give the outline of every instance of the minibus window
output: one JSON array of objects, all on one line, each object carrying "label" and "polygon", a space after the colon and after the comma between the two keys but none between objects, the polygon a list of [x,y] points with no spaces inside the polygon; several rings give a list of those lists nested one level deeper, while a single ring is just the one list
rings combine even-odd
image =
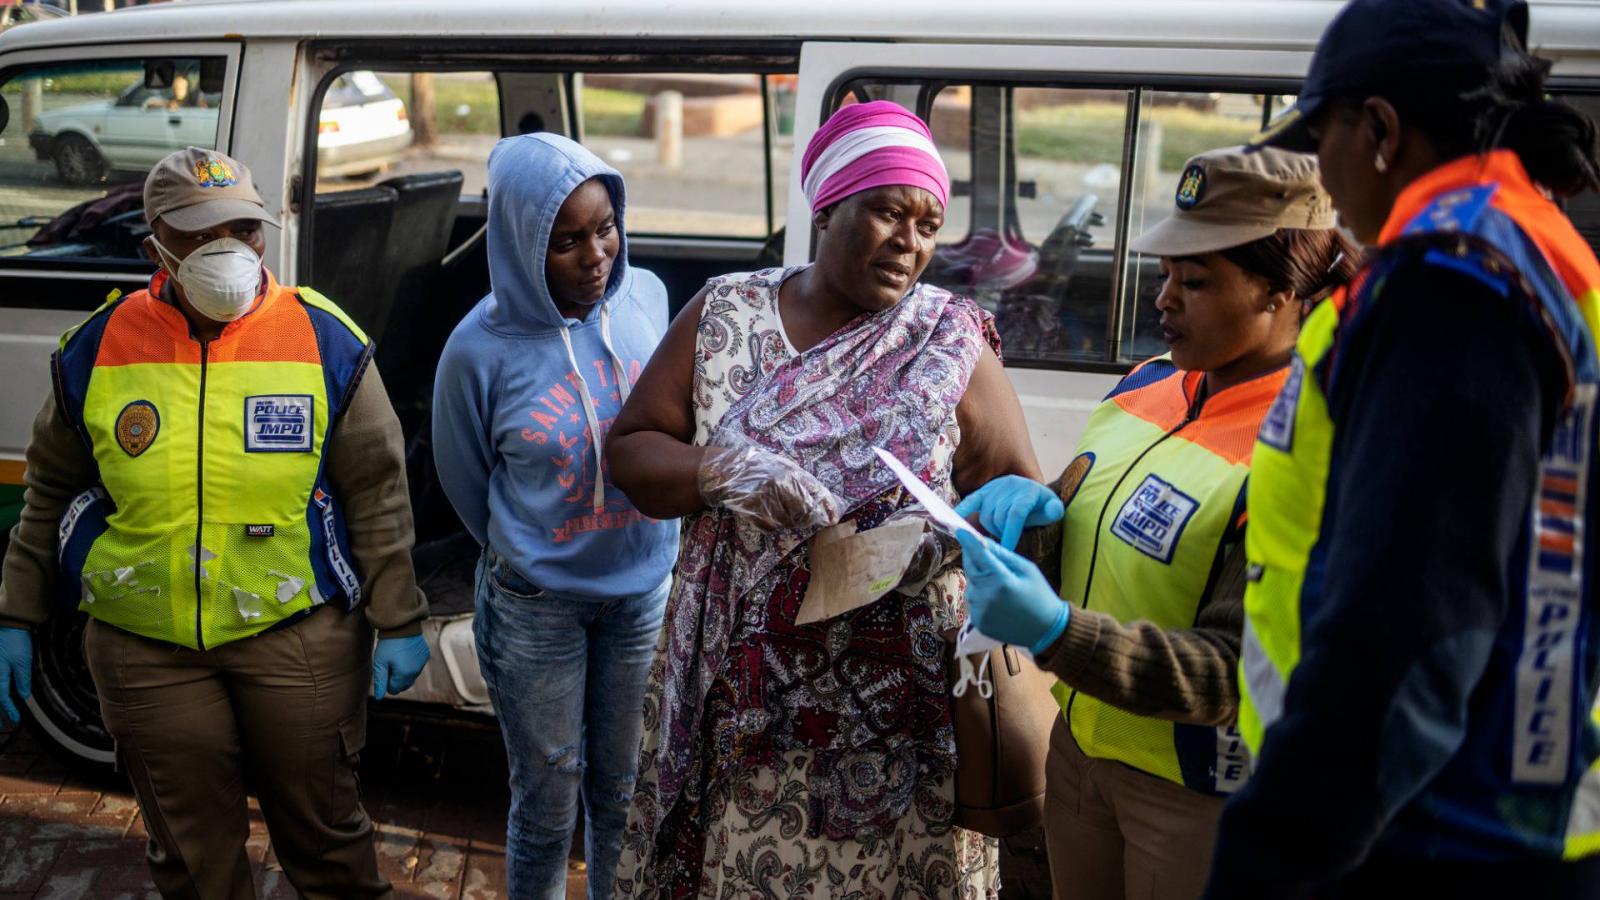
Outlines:
[{"label": "minibus window", "polygon": [[69,261],[146,261],[141,242],[150,233],[143,216],[142,185],[149,168],[170,152],[187,146],[216,147],[222,93],[202,90],[202,69],[209,73],[227,62],[221,56],[72,62],[13,70],[0,86],[0,93],[11,114],[0,136],[0,257],[61,263]]},{"label": "minibus window", "polygon": [[[767,163],[768,131],[772,129],[772,171],[786,173],[792,156],[792,80],[764,83],[759,74],[694,72],[655,73],[587,72],[580,78],[577,105],[580,111],[582,143],[620,171],[628,184],[629,233],[644,235],[766,239],[773,231],[776,189],[769,194]],[[788,129],[771,108],[782,91],[788,93]]]},{"label": "minibus window", "polygon": [[[1187,158],[1207,150],[1244,143],[1261,129],[1265,112],[1280,111],[1292,104],[1292,98],[1273,97],[1270,110],[1263,110],[1268,98],[1257,95],[1209,92],[1145,91],[1141,93],[1139,126],[1136,135],[1128,235],[1137,235],[1172,214],[1175,196]],[[1133,363],[1167,351],[1161,337],[1155,301],[1162,287],[1159,271],[1159,258],[1129,252],[1124,282],[1126,290],[1119,345],[1119,361]]]},{"label": "minibus window", "polygon": [[[891,100],[912,109],[921,105],[952,180],[952,196],[936,254],[923,279],[971,297],[995,314],[1008,365],[1060,367],[1113,364],[1113,299],[1118,215],[1130,90],[1088,89],[1000,84],[866,81],[846,85],[839,98],[846,104],[865,98]],[[928,104],[927,87],[937,89]]]},{"label": "minibus window", "polygon": [[1157,259],[1119,252],[1127,236],[1140,233],[1169,214],[1185,160],[1204,150],[1242,143],[1294,100],[1293,96],[1199,91],[1164,91],[1131,87],[1061,87],[1037,84],[867,78],[840,85],[834,106],[878,99],[893,101],[922,114],[929,122],[952,179],[952,195],[938,252],[923,279],[972,298],[996,315],[1008,366],[1121,370],[1163,351],[1154,302],[1160,288]]},{"label": "minibus window", "polygon": [[337,74],[324,91],[317,120],[317,195],[370,188],[386,178],[436,172],[461,172],[464,193],[477,194],[485,187],[487,154],[501,135],[499,90],[492,72],[452,72],[430,73],[354,70]]},{"label": "minibus window", "polygon": [[[325,84],[315,115],[315,189],[303,238],[299,276],[332,298],[376,341],[380,366],[390,373],[392,398],[406,393],[411,373],[397,373],[399,359],[438,353],[425,347],[440,325],[426,318],[436,309],[452,309],[477,299],[488,287],[481,237],[474,237],[483,219],[461,217],[463,205],[475,205],[487,186],[487,157],[502,132],[500,85],[491,71],[430,72],[354,69],[338,72]],[[446,264],[457,257],[465,261],[458,268]]]}]

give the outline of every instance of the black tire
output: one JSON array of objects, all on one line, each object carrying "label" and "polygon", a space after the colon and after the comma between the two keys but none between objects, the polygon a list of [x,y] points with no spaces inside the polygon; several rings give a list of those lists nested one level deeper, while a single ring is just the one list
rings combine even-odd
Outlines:
[{"label": "black tire", "polygon": [[64,182],[74,185],[94,184],[105,180],[109,170],[107,161],[89,139],[77,133],[65,133],[55,139],[52,146],[52,157],[59,175]]},{"label": "black tire", "polygon": [[83,612],[57,613],[34,631],[35,662],[31,694],[26,703],[24,720],[31,733],[57,758],[82,773],[96,777],[110,778],[115,770],[115,743],[102,723],[97,695],[83,652],[83,631],[88,618]]}]

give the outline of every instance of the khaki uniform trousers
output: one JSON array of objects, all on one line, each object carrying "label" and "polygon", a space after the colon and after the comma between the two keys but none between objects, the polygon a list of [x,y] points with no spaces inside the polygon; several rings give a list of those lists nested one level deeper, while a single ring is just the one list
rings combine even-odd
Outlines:
[{"label": "khaki uniform trousers", "polygon": [[360,804],[356,762],[365,740],[365,697],[370,687],[372,632],[363,615],[323,607],[294,625],[200,652],[144,638],[91,619],[85,634],[85,653],[99,696],[102,713],[133,787],[150,837],[146,856],[155,885],[168,900],[246,900],[255,896],[246,843],[248,828],[245,782],[255,790],[275,853],[292,885],[307,899],[392,897],[390,885],[378,872],[370,820]]},{"label": "khaki uniform trousers", "polygon": [[1111,760],[1090,758],[1081,751],[1062,716],[1053,727],[1047,765],[1045,829],[1054,900],[1191,900],[1201,895],[1207,879],[1224,798],[1209,796]]}]

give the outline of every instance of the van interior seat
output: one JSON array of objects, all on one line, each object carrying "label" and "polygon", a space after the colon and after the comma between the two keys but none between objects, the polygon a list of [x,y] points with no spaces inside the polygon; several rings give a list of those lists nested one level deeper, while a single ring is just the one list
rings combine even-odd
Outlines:
[{"label": "van interior seat", "polygon": [[439,294],[442,261],[448,249],[465,178],[460,171],[439,171],[393,177],[378,186],[394,190],[398,196],[385,262],[385,277],[390,279],[390,301],[380,313],[375,358],[403,425],[411,426],[429,403],[436,359],[418,354],[422,344],[427,342],[431,309]]},{"label": "van interior seat", "polygon": [[379,339],[394,285],[387,259],[399,193],[386,185],[356,190],[320,193],[313,198],[310,265],[301,282],[333,300],[374,340]]},{"label": "van interior seat", "polygon": [[[397,194],[394,221],[383,263],[387,297],[378,323],[381,338],[377,338],[374,358],[406,438],[407,475],[417,529],[417,549],[421,557],[438,537],[461,539],[465,532],[439,485],[432,457],[429,413],[439,354],[455,320],[440,322],[441,307],[447,306],[442,262],[450,247],[465,177],[460,171],[439,171],[393,177],[378,185]],[[470,597],[465,597],[465,610],[470,610]],[[462,583],[470,585],[470,574]]]}]

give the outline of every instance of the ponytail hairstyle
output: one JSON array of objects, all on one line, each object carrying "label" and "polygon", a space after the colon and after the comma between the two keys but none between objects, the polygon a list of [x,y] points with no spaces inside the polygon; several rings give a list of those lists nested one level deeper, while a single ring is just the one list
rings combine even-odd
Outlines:
[{"label": "ponytail hairstyle", "polygon": [[1249,273],[1265,280],[1270,292],[1290,291],[1306,311],[1355,277],[1362,261],[1362,251],[1338,229],[1296,229],[1284,228],[1265,238],[1221,251],[1220,255]]},{"label": "ponytail hairstyle", "polygon": [[[1570,197],[1590,189],[1600,190],[1600,161],[1597,157],[1597,128],[1586,114],[1547,95],[1544,87],[1552,62],[1532,55],[1508,28],[1501,63],[1488,71],[1464,71],[1441,82],[1432,78],[1426,84],[1375,91],[1394,106],[1402,121],[1427,135],[1445,160],[1480,154],[1502,147],[1515,152],[1534,181],[1559,197]],[[1359,103],[1361,98],[1344,98]]]}]

